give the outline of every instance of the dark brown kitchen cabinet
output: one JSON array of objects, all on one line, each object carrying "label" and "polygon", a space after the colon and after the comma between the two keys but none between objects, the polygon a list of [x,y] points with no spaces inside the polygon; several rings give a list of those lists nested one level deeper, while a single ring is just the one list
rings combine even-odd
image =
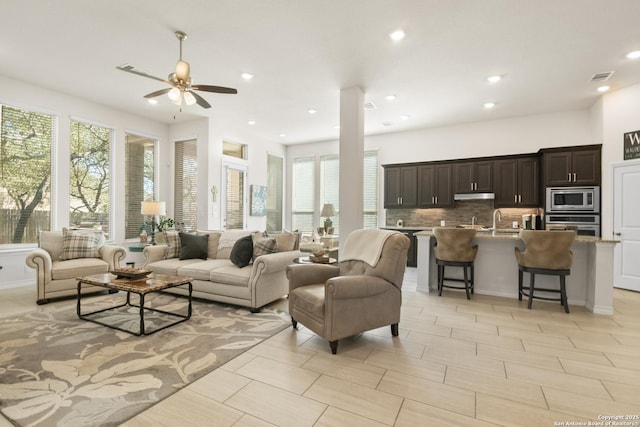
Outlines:
[{"label": "dark brown kitchen cabinet", "polygon": [[601,177],[601,148],[587,149],[578,148],[572,149],[569,147],[559,151],[553,149],[543,150],[544,186],[571,186],[594,185],[600,185]]},{"label": "dark brown kitchen cabinet", "polygon": [[451,163],[445,164],[431,164],[418,166],[418,208],[449,207],[453,207],[452,174],[453,167]]},{"label": "dark brown kitchen cabinet", "polygon": [[537,156],[533,157],[513,158],[494,161],[494,190],[495,194],[494,207],[535,207],[539,206],[539,162]]},{"label": "dark brown kitchen cabinet", "polygon": [[473,161],[475,162],[454,163],[454,193],[481,193],[493,191],[493,161]]},{"label": "dark brown kitchen cabinet", "polygon": [[385,167],[384,174],[384,208],[417,208],[417,166],[394,166],[392,167]]}]

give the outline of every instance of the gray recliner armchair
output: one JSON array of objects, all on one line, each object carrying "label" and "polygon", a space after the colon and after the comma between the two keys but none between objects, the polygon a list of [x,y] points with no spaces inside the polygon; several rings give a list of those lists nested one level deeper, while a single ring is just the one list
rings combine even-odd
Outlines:
[{"label": "gray recliner armchair", "polygon": [[329,341],[332,353],[336,354],[339,340],[365,331],[389,325],[393,336],[397,336],[401,304],[401,290],[410,242],[406,236],[396,231],[378,230],[355,230],[348,236],[341,253],[339,265],[307,264],[293,265],[287,266],[287,276],[289,280],[289,311],[294,329],[299,322]]}]

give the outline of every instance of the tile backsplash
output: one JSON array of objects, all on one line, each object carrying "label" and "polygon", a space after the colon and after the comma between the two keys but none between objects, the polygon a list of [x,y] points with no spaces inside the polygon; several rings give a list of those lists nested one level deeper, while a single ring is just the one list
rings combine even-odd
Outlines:
[{"label": "tile backsplash", "polygon": [[[488,227],[492,226],[493,218],[494,204],[493,200],[466,200],[462,201],[455,201],[454,208],[412,209],[386,209],[386,226],[391,227],[395,227],[398,220],[402,219],[405,227],[431,227],[440,226],[440,221],[445,220],[446,226],[456,226],[462,224],[471,224],[473,216],[477,217],[476,224],[483,225]],[[512,228],[512,222],[517,221],[522,228],[522,215],[529,214],[542,214],[542,209],[532,208],[499,208],[502,216],[502,220],[496,224],[497,228],[502,229]]]}]

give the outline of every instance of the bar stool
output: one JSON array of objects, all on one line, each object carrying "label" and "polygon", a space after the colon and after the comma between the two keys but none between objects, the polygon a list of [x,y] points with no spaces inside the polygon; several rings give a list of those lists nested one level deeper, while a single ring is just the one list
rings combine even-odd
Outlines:
[{"label": "bar stool", "polygon": [[[478,245],[472,245],[472,241],[476,234],[476,230],[472,229],[441,227],[437,227],[432,230],[436,239],[435,253],[438,276],[438,292],[441,297],[443,288],[465,289],[467,298],[470,299],[470,294],[474,293],[474,262],[478,249]],[[445,266],[462,267],[464,279],[445,277]],[[445,285],[444,280],[459,282],[464,282],[464,286]]]},{"label": "bar stool", "polygon": [[[566,313],[570,313],[566,293],[566,276],[570,274],[573,255],[570,248],[576,236],[576,231],[572,230],[566,231],[549,231],[521,230],[520,237],[526,248],[522,252],[517,246],[514,250],[519,269],[518,277],[519,297],[521,301],[523,295],[528,297],[528,309],[532,309],[532,302],[533,298],[551,301],[560,301]],[[555,289],[535,287],[535,274],[559,276],[560,288]],[[556,298],[534,295],[534,291],[559,293],[560,297]],[[528,288],[523,287],[523,272],[530,273],[530,283]]]}]

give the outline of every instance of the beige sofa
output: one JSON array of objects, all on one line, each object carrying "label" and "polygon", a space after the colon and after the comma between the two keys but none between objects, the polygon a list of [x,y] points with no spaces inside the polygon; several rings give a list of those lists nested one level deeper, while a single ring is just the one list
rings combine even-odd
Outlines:
[{"label": "beige sofa", "polygon": [[[145,247],[143,251],[145,258],[144,267],[154,272],[193,278],[193,296],[219,302],[228,303],[247,307],[256,313],[263,306],[288,294],[288,281],[286,277],[286,267],[301,255],[299,249],[299,233],[280,233],[267,236],[277,241],[277,252],[260,255],[254,258],[250,264],[240,268],[230,260],[232,249],[238,240],[247,236],[253,236],[254,245],[263,234],[246,230],[227,230],[225,231],[198,231],[196,235],[208,235],[206,259],[195,258],[182,260],[171,248],[171,243]],[[167,291],[183,295],[187,294],[187,289],[173,288]],[[165,236],[159,240],[168,240]]]},{"label": "beige sofa", "polygon": [[[91,229],[65,229],[61,231],[39,231],[39,247],[28,254],[26,264],[30,267],[36,269],[37,287],[37,304],[43,304],[48,303],[50,299],[77,294],[77,278],[88,275],[106,273],[120,266],[120,262],[126,257],[126,249],[120,246],[105,244],[103,232]],[[87,293],[105,291],[102,287],[83,286],[82,292]]]}]

